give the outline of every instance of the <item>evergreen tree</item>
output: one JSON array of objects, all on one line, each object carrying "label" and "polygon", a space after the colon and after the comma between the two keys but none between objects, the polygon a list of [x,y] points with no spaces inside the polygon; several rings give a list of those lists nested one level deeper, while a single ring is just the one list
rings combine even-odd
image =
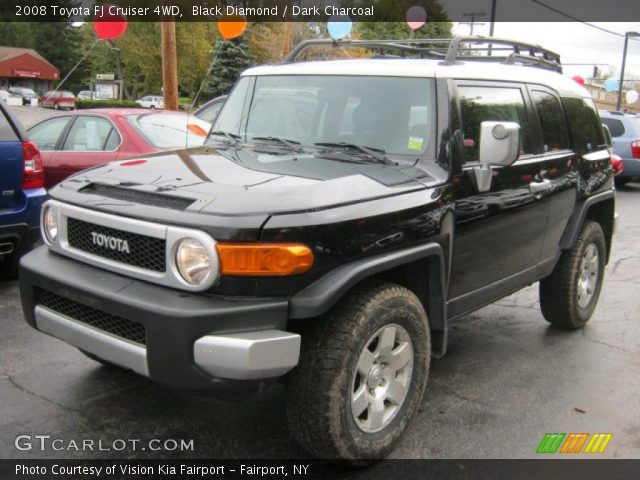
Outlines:
[{"label": "evergreen tree", "polygon": [[221,40],[217,40],[223,44],[217,44],[214,52],[220,49],[212,69],[208,83],[203,92],[206,98],[211,98],[228,93],[240,75],[241,72],[252,65],[252,58],[248,52],[248,44],[244,36],[230,41]]}]

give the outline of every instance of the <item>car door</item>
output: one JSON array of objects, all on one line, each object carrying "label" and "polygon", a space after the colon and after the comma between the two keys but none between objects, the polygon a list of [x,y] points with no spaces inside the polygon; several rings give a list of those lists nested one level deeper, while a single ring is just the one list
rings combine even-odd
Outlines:
[{"label": "car door", "polygon": [[577,199],[578,177],[577,173],[578,165],[576,154],[571,148],[567,117],[560,99],[556,92],[539,85],[529,85],[529,90],[543,145],[543,153],[538,157],[540,168],[538,175],[538,184],[536,190],[539,202],[546,196],[549,206],[549,215],[541,252],[540,269],[547,272],[552,268],[560,251],[560,240],[566,228],[568,220],[571,216]]},{"label": "car door", "polygon": [[122,137],[111,121],[106,117],[90,115],[78,115],[67,133],[61,148],[55,155],[50,167],[51,177],[55,183],[59,183],[70,175],[102,163],[110,162],[116,159],[122,142]]},{"label": "car door", "polygon": [[51,155],[49,164],[46,168],[46,182],[48,189],[73,174],[96,165],[112,161],[117,158],[122,141],[120,134],[111,121],[106,117],[90,115],[77,115],[67,131],[59,149]]},{"label": "car door", "polygon": [[[529,283],[535,277],[547,221],[548,205],[546,199],[539,199],[531,190],[532,183],[536,182],[540,170],[539,159],[541,148],[537,131],[532,128],[533,120],[529,98],[525,86],[517,83],[458,81],[455,86],[464,140],[465,159],[460,174],[453,178],[456,218],[449,293],[449,315],[454,317],[490,302]],[[484,121],[505,121],[518,123],[521,128],[521,149],[519,158],[509,167],[491,167],[490,183],[483,186],[481,166],[478,161],[480,125]]]},{"label": "car door", "polygon": [[45,171],[45,187],[49,188],[57,182],[49,169],[51,165],[57,149],[61,148],[62,143],[69,126],[72,122],[73,117],[69,115],[64,115],[47,119],[35,125],[28,130],[29,134],[30,140],[36,143],[41,153],[43,160]]}]

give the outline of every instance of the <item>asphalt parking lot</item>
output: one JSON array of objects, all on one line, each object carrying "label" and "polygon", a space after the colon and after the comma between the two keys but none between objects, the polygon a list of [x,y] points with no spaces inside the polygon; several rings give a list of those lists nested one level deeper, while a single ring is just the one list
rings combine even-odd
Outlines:
[{"label": "asphalt parking lot", "polygon": [[[584,331],[569,333],[550,328],[539,312],[535,285],[451,324],[449,353],[444,359],[433,361],[426,402],[392,456],[398,458],[536,458],[535,450],[546,432],[610,432],[614,436],[602,458],[640,458],[640,321],[640,296],[637,291],[640,278],[640,219],[636,213],[640,195],[640,184],[632,184],[618,192],[617,205],[620,222],[601,300],[594,316]],[[0,458],[285,458],[306,456],[290,440],[285,427],[284,390],[279,385],[266,391],[253,400],[239,404],[230,404],[162,387],[132,373],[99,365],[64,343],[28,328],[22,318],[17,281],[0,282]],[[42,434],[69,440],[102,439],[110,446],[115,439],[193,439],[193,451],[95,451],[16,450],[15,438],[22,434]]]}]

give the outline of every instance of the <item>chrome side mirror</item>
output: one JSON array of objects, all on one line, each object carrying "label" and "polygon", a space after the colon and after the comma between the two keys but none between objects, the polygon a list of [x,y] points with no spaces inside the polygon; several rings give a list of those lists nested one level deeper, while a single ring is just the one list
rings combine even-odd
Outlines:
[{"label": "chrome side mirror", "polygon": [[518,158],[520,151],[521,138],[520,131],[520,125],[514,122],[484,121],[481,125],[480,137],[479,158],[480,163],[488,167],[495,166],[501,166],[505,167],[514,163]]}]

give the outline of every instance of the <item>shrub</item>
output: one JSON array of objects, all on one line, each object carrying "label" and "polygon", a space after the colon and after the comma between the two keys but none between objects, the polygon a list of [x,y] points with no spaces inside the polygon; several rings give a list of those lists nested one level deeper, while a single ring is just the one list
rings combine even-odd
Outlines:
[{"label": "shrub", "polygon": [[76,103],[76,109],[103,108],[112,108],[116,107],[129,108],[139,108],[140,106],[133,101],[125,100],[78,100]]}]

